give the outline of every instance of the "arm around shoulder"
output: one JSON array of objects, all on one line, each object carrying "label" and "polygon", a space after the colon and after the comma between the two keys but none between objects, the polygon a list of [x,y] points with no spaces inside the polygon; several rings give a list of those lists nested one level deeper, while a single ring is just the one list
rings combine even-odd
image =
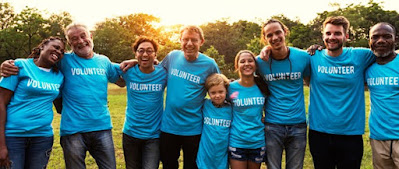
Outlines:
[{"label": "arm around shoulder", "polygon": [[7,60],[3,62],[0,67],[1,75],[1,76],[6,77],[13,75],[17,75],[19,71],[18,67],[14,65],[14,60]]}]

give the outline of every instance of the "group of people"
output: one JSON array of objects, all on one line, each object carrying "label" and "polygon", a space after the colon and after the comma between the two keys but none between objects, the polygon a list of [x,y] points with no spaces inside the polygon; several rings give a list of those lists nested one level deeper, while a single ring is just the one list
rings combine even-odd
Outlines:
[{"label": "group of people", "polygon": [[[399,168],[398,130],[399,110],[394,100],[399,96],[399,73],[395,51],[396,29],[389,23],[379,23],[370,28],[370,49],[343,47],[349,35],[349,22],[344,16],[328,17],[323,24],[323,39],[326,49],[308,52],[286,45],[285,38],[290,35],[288,29],[280,20],[270,19],[262,27],[262,40],[268,45],[259,57],[247,50],[242,50],[236,55],[234,63],[239,79],[231,82],[220,72],[215,60],[199,52],[205,40],[201,28],[194,26],[184,26],[180,33],[181,50],[173,50],[158,65],[154,65],[159,45],[152,38],[139,37],[132,46],[137,60],[124,61],[120,64],[112,63],[107,57],[93,52],[93,38],[85,25],[71,24],[64,31],[72,52],[64,54],[65,44],[60,38],[53,37],[46,39],[32,51],[31,58],[5,61],[1,66],[2,76],[0,83],[0,165],[15,168],[43,168],[47,165],[53,142],[53,133],[51,125],[53,116],[52,103],[61,114],[60,133],[66,168],[85,168],[85,158],[87,150],[93,157],[99,168],[116,168],[111,120],[107,104],[107,84],[111,82],[127,88],[127,104],[123,136],[123,146],[126,168],[158,168],[160,160],[164,169],[178,169],[178,159],[182,149],[184,169],[209,168],[258,169],[264,161],[269,169],[280,169],[284,150],[286,157],[286,168],[303,168],[307,136],[307,123],[302,82],[310,84],[309,127],[309,145],[315,169],[360,168],[363,151],[363,138],[365,122],[364,83],[368,85],[371,99],[370,134],[374,168]],[[167,86],[166,97],[164,109],[164,91]],[[204,99],[208,92],[209,99]]]}]

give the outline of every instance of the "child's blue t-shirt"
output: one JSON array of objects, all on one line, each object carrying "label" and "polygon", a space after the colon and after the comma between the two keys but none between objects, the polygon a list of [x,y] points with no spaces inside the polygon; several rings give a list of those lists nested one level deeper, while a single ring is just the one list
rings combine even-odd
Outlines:
[{"label": "child's blue t-shirt", "polygon": [[259,88],[255,85],[248,87],[241,86],[238,81],[230,82],[229,90],[228,91],[233,103],[233,118],[231,126],[229,143],[229,147],[251,149],[255,149],[260,148],[265,146],[265,140],[264,125],[261,120],[263,113],[263,109],[265,102],[265,96],[261,92]]},{"label": "child's blue t-shirt", "polygon": [[9,77],[4,77],[0,79],[0,87],[13,91],[14,93],[7,107],[7,118],[5,126],[5,136],[12,137],[48,137],[53,136],[53,132],[51,124],[53,119],[53,102],[58,96],[63,83],[64,77],[61,72],[56,72],[52,69],[48,72],[39,68],[34,62],[33,59],[16,59],[15,64],[19,69],[18,75],[13,75]]},{"label": "child's blue t-shirt", "polygon": [[269,88],[270,94],[266,102],[265,113],[265,121],[269,123],[287,125],[297,124],[306,122],[306,116],[303,89],[303,77],[307,77],[310,76],[310,56],[304,51],[293,47],[289,47],[290,53],[286,59],[282,60],[276,60],[271,57],[268,61],[264,61],[259,57],[257,57],[257,61],[260,71],[267,83]]},{"label": "child's blue t-shirt", "polygon": [[364,134],[365,122],[364,77],[365,69],[375,61],[375,57],[369,49],[361,48],[343,48],[342,54],[336,57],[332,57],[328,55],[326,50],[316,51],[315,55],[311,57],[311,70],[310,93],[309,116],[309,123],[310,129],[324,133],[342,135],[360,135]]},{"label": "child's blue t-shirt", "polygon": [[377,140],[399,140],[399,103],[398,105],[399,97],[399,55],[397,55],[395,59],[388,63],[381,65],[375,63],[367,69],[366,74],[366,79],[367,83],[370,93],[370,108],[369,122],[370,134],[370,138]]},{"label": "child's blue t-shirt", "polygon": [[213,105],[211,100],[206,99],[203,106],[202,110],[203,114],[203,128],[197,156],[197,165],[199,169],[228,169],[228,154],[229,136],[230,128],[232,117],[232,108],[230,104],[226,104],[223,106],[218,108]]},{"label": "child's blue t-shirt", "polygon": [[161,121],[163,110],[164,90],[166,86],[167,74],[166,70],[161,66],[154,66],[155,70],[152,72],[147,74],[140,71],[139,64],[130,69],[125,73],[124,73],[119,69],[119,65],[115,65],[122,77],[126,81],[127,97],[127,102],[125,122],[124,124],[123,133],[135,138],[144,139],[152,139],[160,137],[160,129]]},{"label": "child's blue t-shirt", "polygon": [[112,128],[111,120],[107,102],[107,92],[108,82],[115,82],[119,77],[117,70],[106,56],[95,54],[91,59],[82,58],[73,53],[66,53],[59,63],[60,70],[64,74],[65,78],[64,87],[62,91],[63,104],[60,131],[60,135],[63,136],[79,133],[104,130],[108,130]]},{"label": "child's blue t-shirt", "polygon": [[189,136],[201,134],[202,128],[202,117],[201,108],[203,104],[206,93],[204,85],[206,78],[211,74],[220,72],[214,59],[200,53],[197,59],[193,61],[188,61],[184,56],[184,51],[176,50],[171,52],[165,57],[161,63],[162,66],[167,69],[168,74],[167,87],[166,105],[161,124],[161,131],[177,135]]}]

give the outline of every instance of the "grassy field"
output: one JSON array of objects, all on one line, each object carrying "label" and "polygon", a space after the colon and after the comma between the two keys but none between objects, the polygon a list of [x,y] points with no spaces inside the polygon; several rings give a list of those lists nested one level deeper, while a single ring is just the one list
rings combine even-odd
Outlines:
[{"label": "grassy field", "polygon": [[[109,108],[111,113],[113,126],[113,136],[115,148],[116,160],[118,169],[124,169],[125,167],[122,146],[122,130],[124,121],[126,102],[126,88],[120,88],[114,85],[110,85],[108,92]],[[60,169],[65,168],[63,157],[62,149],[59,143],[59,134],[60,114],[54,114],[54,119],[53,123],[54,131],[54,144],[53,149],[48,166],[48,168],[53,169]],[[362,163],[362,169],[372,169],[372,160],[371,149],[368,138],[369,134],[368,124],[368,120],[366,120],[366,130],[363,136],[364,140],[364,153]],[[313,167],[312,158],[309,151],[309,148],[307,147],[304,164],[304,169],[312,169]],[[97,168],[96,164],[93,158],[87,153],[86,164],[88,169],[93,169]],[[366,90],[365,94],[366,96],[366,119],[368,119],[369,105],[369,94]],[[305,97],[306,105],[308,105],[309,88],[305,87]],[[263,164],[262,169],[266,168]],[[179,159],[180,162],[183,159]],[[283,163],[283,169],[285,166]],[[162,168],[162,165],[159,167]],[[182,165],[179,167],[182,168]]]}]

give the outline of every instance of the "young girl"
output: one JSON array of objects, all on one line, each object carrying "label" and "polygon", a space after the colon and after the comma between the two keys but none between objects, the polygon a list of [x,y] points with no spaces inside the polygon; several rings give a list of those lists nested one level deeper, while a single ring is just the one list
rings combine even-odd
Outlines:
[{"label": "young girl", "polygon": [[51,125],[53,118],[53,107],[52,102],[59,96],[60,88],[64,81],[64,77],[62,73],[56,70],[55,66],[59,60],[64,56],[65,43],[59,37],[51,37],[42,41],[32,52],[28,59],[19,59],[15,60],[15,65],[20,69],[19,74],[6,77],[0,79],[0,168],[17,168],[33,169],[46,168],[49,159],[53,144],[53,130]]},{"label": "young girl", "polygon": [[257,66],[254,55],[253,53],[247,50],[242,50],[235,56],[235,68],[241,78],[231,83],[228,90],[233,103],[233,121],[231,125],[229,151],[230,164],[232,169],[259,169],[265,154],[265,140],[264,125],[261,120],[263,113],[263,109],[266,97],[269,93],[267,85],[257,71]]},{"label": "young girl", "polygon": [[230,103],[226,101],[227,90],[229,85],[229,80],[222,74],[212,74],[206,79],[205,86],[208,92],[210,99],[206,99],[203,106],[202,110],[203,114],[203,128],[197,158],[197,164],[199,169],[228,169],[228,154],[227,156],[229,134],[231,121],[232,117],[232,109]]}]

